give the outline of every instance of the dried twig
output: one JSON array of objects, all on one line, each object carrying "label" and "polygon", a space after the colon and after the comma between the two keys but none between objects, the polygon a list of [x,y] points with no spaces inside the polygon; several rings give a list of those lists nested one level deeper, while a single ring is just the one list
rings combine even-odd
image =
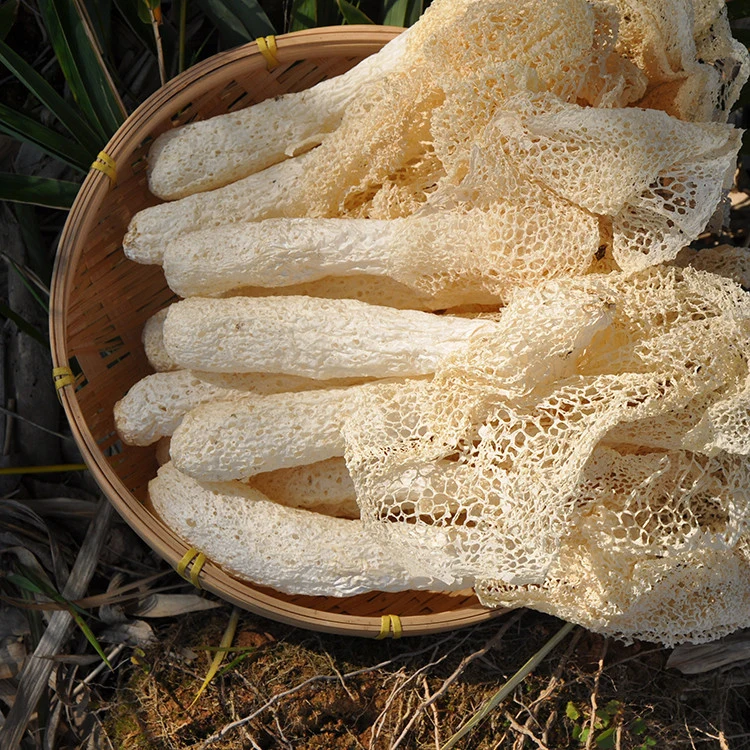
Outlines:
[{"label": "dried twig", "polygon": [[522,735],[532,740],[540,750],[550,750],[529,728],[518,723],[510,713],[506,711],[504,715],[509,722],[512,729]]},{"label": "dried twig", "polygon": [[287,690],[276,694],[250,714],[236,721],[228,723],[217,732],[206,739],[199,745],[194,746],[203,749],[220,740],[233,730],[246,725],[258,716],[284,699],[297,693],[313,683],[339,681],[340,678],[347,679],[382,669],[402,660],[415,657],[429,651],[436,649],[451,638],[442,639],[438,644],[417,651],[405,653],[384,661],[372,666],[352,671],[339,676],[327,675],[315,675]]},{"label": "dried twig", "polygon": [[595,676],[594,685],[591,695],[591,714],[589,724],[589,732],[586,741],[586,750],[590,750],[593,745],[595,730],[595,724],[597,717],[597,698],[599,683],[604,667],[604,663],[609,643],[609,639],[605,639],[602,646],[597,672]]},{"label": "dried twig", "polygon": [[[439,722],[439,718],[436,705],[433,701],[430,706],[433,719],[433,730],[436,750],[440,750],[441,740],[440,742]],[[430,701],[432,697],[430,693],[428,682],[426,677],[423,677],[423,684],[426,701]]]},{"label": "dried twig", "polygon": [[391,750],[395,750],[403,741],[411,728],[424,710],[435,703],[449,688],[472,662],[484,655],[501,642],[508,630],[523,617],[523,610],[515,613],[480,649],[465,657],[451,675],[446,679],[441,687],[432,695],[430,699],[421,704],[399,736],[391,746]]}]

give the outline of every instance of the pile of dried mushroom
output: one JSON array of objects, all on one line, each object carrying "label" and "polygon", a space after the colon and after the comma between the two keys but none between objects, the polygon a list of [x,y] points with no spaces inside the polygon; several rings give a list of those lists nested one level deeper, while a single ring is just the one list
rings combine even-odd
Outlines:
[{"label": "pile of dried mushroom", "polygon": [[242,578],[290,593],[346,596],[368,590],[453,590],[472,587],[486,606],[533,606],[606,634],[670,643],[713,639],[750,622],[750,298],[742,289],[750,261],[743,250],[718,248],[696,254],[686,249],[722,207],[741,137],[725,120],[748,74],[747,52],[731,38],[723,0],[435,0],[418,23],[350,72],[308,90],[169,132],[156,141],[150,159],[150,189],[167,202],[136,214],[124,240],[125,253],[136,262],[162,264],[170,287],[183,298],[148,322],[143,341],[156,373],[136,384],[115,409],[122,439],[141,446],[172,436],[150,497],[166,523],[207,556]]}]

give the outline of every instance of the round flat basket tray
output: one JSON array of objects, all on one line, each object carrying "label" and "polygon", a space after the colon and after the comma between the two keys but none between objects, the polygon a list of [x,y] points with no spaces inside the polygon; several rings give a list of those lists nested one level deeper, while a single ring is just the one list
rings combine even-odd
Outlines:
[{"label": "round flat basket tray", "polygon": [[[140,339],[145,320],[174,300],[160,267],[135,264],[124,257],[121,242],[133,214],[160,201],[148,191],[146,175],[147,153],[155,137],[177,125],[239,109],[270,97],[303,89],[348,70],[399,33],[397,28],[351,26],[310,30],[276,37],[278,64],[272,69],[255,43],[214,56],[183,73],[153,95],[131,115],[105,147],[99,165],[88,174],[71,211],[62,236],[53,279],[51,325],[54,368],[70,368],[76,375],[75,382],[60,388],[61,399],[82,454],[102,490],[123,517],[150,546],[176,568],[188,553],[188,546],[149,509],[147,484],[157,473],[156,449],[122,445],[114,428],[113,407],[137,380],[151,373]],[[209,560],[193,575],[200,586],[235,604],[268,617],[309,629],[362,636],[419,635],[458,628],[488,619],[498,613],[483,608],[471,591],[447,593],[409,592],[390,594],[375,592],[348,598],[289,596],[239,580]]]}]

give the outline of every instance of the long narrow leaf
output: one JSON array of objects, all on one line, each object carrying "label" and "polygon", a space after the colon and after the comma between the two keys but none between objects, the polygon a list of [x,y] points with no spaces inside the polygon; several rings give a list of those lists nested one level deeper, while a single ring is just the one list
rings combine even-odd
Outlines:
[{"label": "long narrow leaf", "polygon": [[154,42],[153,35],[148,28],[140,19],[138,13],[138,5],[132,0],[113,0],[114,5],[121,17],[129,28],[148,51],[155,55],[156,53]]},{"label": "long narrow leaf", "polygon": [[92,161],[88,150],[77,143],[38,122],[32,118],[0,103],[0,131],[20,140],[34,145],[46,153],[82,171],[87,171]]},{"label": "long narrow leaf", "polygon": [[66,210],[71,207],[80,187],[78,183],[56,179],[8,173],[0,173],[0,200],[30,204]]},{"label": "long narrow leaf", "polygon": [[53,260],[50,256],[50,249],[48,243],[43,240],[40,225],[40,221],[37,210],[34,205],[16,202],[12,207],[27,253],[27,262],[30,268],[49,289],[53,268]]},{"label": "long narrow leaf", "polygon": [[95,636],[88,625],[79,613],[71,606],[68,608],[74,620],[81,631],[108,668],[112,671],[112,666]]},{"label": "long narrow leaf", "polygon": [[198,700],[220,668],[226,654],[233,641],[239,619],[239,610],[234,606],[228,624],[221,641],[220,646],[213,659],[208,672],[195,697],[190,705],[191,708]]},{"label": "long narrow leaf", "polygon": [[95,147],[101,148],[126,117],[126,113],[99,52],[92,42],[93,32],[87,31],[86,21],[79,13],[75,3],[70,0],[39,0],[39,6],[56,55],[75,99],[100,138]]},{"label": "long narrow leaf", "polygon": [[0,5],[0,39],[4,40],[10,31],[16,19],[19,4],[19,0],[9,0]]},{"label": "long narrow leaf", "polygon": [[290,32],[297,31],[316,27],[318,22],[318,5],[317,0],[294,0],[291,12]]},{"label": "long narrow leaf", "polygon": [[254,39],[263,36],[272,35],[277,33],[272,23],[257,0],[220,0],[240,21]]},{"label": "long narrow leaf", "polygon": [[388,0],[385,4],[385,11],[383,25],[401,26],[406,27],[412,25],[419,18],[423,11],[423,4],[422,0]]},{"label": "long narrow leaf", "polygon": [[576,626],[572,623],[567,623],[557,632],[487,701],[481,707],[461,729],[457,732],[442,746],[440,750],[450,750],[456,747],[458,742],[471,732],[479,724],[519,686],[523,681],[544,659]]},{"label": "long narrow leaf", "polygon": [[254,39],[244,27],[236,16],[219,0],[197,0],[198,4],[216,28],[224,45],[231,48],[250,42]]},{"label": "long narrow leaf", "polygon": [[254,14],[246,5],[258,5],[250,0],[246,4],[239,0],[198,0],[198,4],[215,25],[225,45],[232,47],[253,41],[258,37],[277,33],[263,11],[258,7],[259,14]]},{"label": "long narrow leaf", "polygon": [[111,25],[112,5],[111,1],[103,2],[100,0],[84,0],[83,6],[87,14],[87,18],[91,29],[95,34],[100,49],[107,49],[109,40],[111,36]]},{"label": "long narrow leaf", "polygon": [[337,0],[340,11],[346,24],[373,24],[373,22],[368,16],[347,0]]},{"label": "long narrow leaf", "polygon": [[17,264],[14,260],[4,253],[3,257],[17,275],[28,291],[44,311],[49,315],[49,307],[48,302],[43,299],[35,287],[35,282],[28,270]]},{"label": "long narrow leaf", "polygon": [[49,341],[47,337],[42,334],[39,330],[3,303],[0,301],[0,316],[10,320],[23,332],[40,342],[45,347],[49,347]]},{"label": "long narrow leaf", "polygon": [[39,74],[4,42],[0,41],[0,62],[33,94],[37,97],[40,101],[60,122],[66,129],[90,154],[89,161],[93,160],[98,150],[96,146],[98,136],[76,109],[63,99],[47,82],[43,77]]}]

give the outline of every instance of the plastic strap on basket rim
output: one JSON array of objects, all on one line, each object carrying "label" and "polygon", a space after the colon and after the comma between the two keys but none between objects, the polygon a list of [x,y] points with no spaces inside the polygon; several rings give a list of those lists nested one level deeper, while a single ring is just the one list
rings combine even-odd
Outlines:
[{"label": "plastic strap on basket rim", "polygon": [[269,72],[280,64],[277,55],[278,50],[277,48],[276,37],[273,35],[263,37],[259,37],[255,40],[259,51],[265,59],[267,63],[267,69]]},{"label": "plastic strap on basket rim", "polygon": [[[183,556],[177,565],[176,570],[179,575],[190,582],[198,589],[202,589],[199,579],[199,575],[207,559],[205,554],[194,548],[190,548]],[[186,574],[187,568],[192,564],[189,575]]]},{"label": "plastic strap on basket rim", "polygon": [[91,169],[94,169],[100,171],[110,178],[111,182],[115,185],[117,173],[115,160],[104,151],[100,151],[97,157],[91,165]]},{"label": "plastic strap on basket rim", "polygon": [[59,367],[54,367],[52,371],[52,376],[58,398],[61,402],[61,397],[60,393],[61,389],[69,385],[74,385],[76,380],[75,376],[71,368],[66,366],[61,366]]},{"label": "plastic strap on basket rim", "polygon": [[390,614],[381,616],[381,628],[379,634],[374,638],[378,640],[384,639],[390,636],[394,639],[397,639],[401,637],[403,633],[403,629],[400,617],[398,615]]}]

